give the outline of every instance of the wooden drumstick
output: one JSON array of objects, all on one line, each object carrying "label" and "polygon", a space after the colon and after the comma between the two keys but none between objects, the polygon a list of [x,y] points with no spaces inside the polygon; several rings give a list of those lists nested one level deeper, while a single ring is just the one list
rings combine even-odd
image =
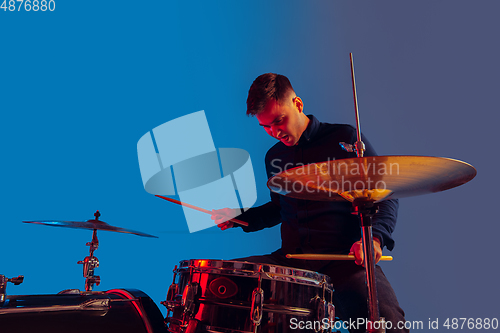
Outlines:
[{"label": "wooden drumstick", "polygon": [[[184,206],[201,212],[212,215],[217,215],[217,214],[210,211],[193,205],[183,202],[170,198],[158,195],[155,195],[155,196],[176,204]],[[248,226],[248,223],[243,221],[232,218],[233,219],[227,220],[244,226]]]},{"label": "wooden drumstick", "polygon": [[[355,256],[353,255],[331,254],[287,254],[286,257],[289,258],[297,259],[314,260],[355,260]],[[394,257],[390,256],[381,256],[380,261],[392,261]]]}]

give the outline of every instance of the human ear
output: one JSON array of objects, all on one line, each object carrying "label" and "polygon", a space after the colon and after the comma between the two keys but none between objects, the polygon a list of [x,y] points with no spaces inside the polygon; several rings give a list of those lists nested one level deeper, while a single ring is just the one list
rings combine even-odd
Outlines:
[{"label": "human ear", "polygon": [[300,97],[296,96],[293,100],[294,106],[299,110],[297,111],[302,112],[303,108],[303,102]]}]

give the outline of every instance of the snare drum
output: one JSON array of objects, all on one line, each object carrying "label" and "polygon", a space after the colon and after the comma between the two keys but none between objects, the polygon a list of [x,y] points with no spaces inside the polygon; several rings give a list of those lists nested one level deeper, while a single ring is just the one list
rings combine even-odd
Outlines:
[{"label": "snare drum", "polygon": [[[335,310],[332,302],[333,289],[328,276],[311,271],[287,267],[247,262],[215,260],[198,260],[181,260],[179,268],[174,268],[174,281],[168,290],[166,302],[161,302],[169,309],[165,321],[169,332],[180,333],[209,332],[235,333],[246,332],[276,333],[297,332],[318,332],[329,326],[318,324],[332,323],[335,317]],[[301,330],[308,322],[318,322],[313,329]]]}]

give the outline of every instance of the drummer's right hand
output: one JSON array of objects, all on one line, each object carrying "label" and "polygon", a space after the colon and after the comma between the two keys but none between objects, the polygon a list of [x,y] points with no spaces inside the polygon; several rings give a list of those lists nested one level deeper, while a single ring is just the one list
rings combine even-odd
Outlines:
[{"label": "drummer's right hand", "polygon": [[225,209],[213,210],[212,211],[213,215],[212,213],[211,219],[214,220],[217,225],[221,230],[225,230],[229,228],[233,228],[234,224],[234,222],[229,221],[228,218],[231,218],[236,216],[239,215],[240,210],[236,209],[224,208]]}]

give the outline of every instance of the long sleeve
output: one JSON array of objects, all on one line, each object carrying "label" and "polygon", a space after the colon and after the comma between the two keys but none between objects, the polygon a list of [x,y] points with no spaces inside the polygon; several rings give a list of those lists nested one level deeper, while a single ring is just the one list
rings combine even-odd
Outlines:
[{"label": "long sleeve", "polygon": [[381,243],[381,248],[385,246],[391,251],[394,247],[394,241],[391,235],[394,230],[396,224],[397,214],[399,203],[397,199],[393,199],[384,201],[379,204],[378,212],[374,216],[372,222],[373,228],[372,226],[373,235],[380,239]]},{"label": "long sleeve", "polygon": [[[238,219],[249,223],[249,226],[240,226],[246,232],[252,232],[275,226],[281,222],[280,209],[279,202],[279,198],[277,198],[278,204],[276,204],[274,199],[264,205],[248,209],[245,213],[242,214],[237,217]],[[271,196],[272,197],[277,194],[272,193]]]},{"label": "long sleeve", "polygon": [[[257,207],[251,208],[237,218],[250,224],[247,226],[240,226],[246,232],[252,232],[275,226],[281,222],[281,210],[279,194],[270,191],[271,201],[263,205]],[[273,176],[271,169],[271,162],[268,154],[266,154],[265,161],[266,171],[269,178]]]}]

